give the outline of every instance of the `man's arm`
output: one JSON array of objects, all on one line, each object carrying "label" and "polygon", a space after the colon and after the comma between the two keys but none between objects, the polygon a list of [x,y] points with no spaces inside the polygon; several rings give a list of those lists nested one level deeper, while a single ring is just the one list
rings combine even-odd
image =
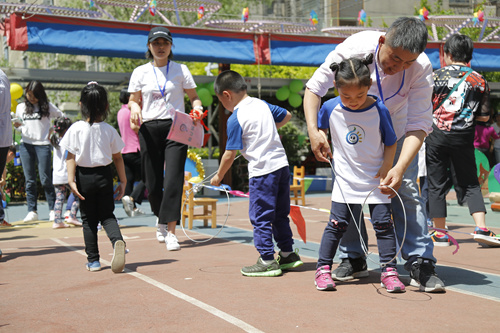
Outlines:
[{"label": "man's arm", "polygon": [[327,162],[332,158],[332,154],[331,149],[325,137],[318,128],[317,123],[317,114],[320,108],[321,101],[321,97],[315,94],[306,87],[304,97],[304,111],[307,124],[308,133],[311,145],[311,148],[315,156],[318,161]]},{"label": "man's arm", "polygon": [[[406,134],[398,160],[392,169],[388,172],[385,180],[381,182],[381,185],[389,185],[397,191],[400,187],[402,183],[403,176],[409,166],[417,154],[425,138],[432,130],[432,95],[434,86],[432,66],[426,55],[421,55],[419,62],[411,66],[417,66],[417,68],[413,68],[412,74],[414,78],[411,83],[412,85],[408,93],[407,108],[407,121],[405,129]],[[384,194],[388,194],[391,198],[396,195],[392,190],[385,188],[380,191]]]},{"label": "man's arm", "polygon": [[[400,155],[396,164],[387,174],[386,178],[379,184],[383,185],[387,185],[398,191],[402,183],[403,176],[409,166],[413,160],[415,158],[427,135],[425,131],[413,131],[407,133],[401,151]],[[388,194],[391,199],[397,195],[390,189],[384,187],[380,189],[383,194]]]}]

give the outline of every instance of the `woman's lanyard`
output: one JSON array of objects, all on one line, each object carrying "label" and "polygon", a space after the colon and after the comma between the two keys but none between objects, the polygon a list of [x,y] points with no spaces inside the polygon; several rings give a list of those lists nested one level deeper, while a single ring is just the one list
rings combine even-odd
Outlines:
[{"label": "woman's lanyard", "polygon": [[[405,69],[403,72],[403,76],[401,84],[397,92],[390,97],[386,99],[384,99],[383,92],[381,84],[380,76],[378,70],[378,66],[376,62],[375,60],[375,65],[377,84],[378,87],[380,98],[385,104],[385,101],[390,99],[392,98],[399,93],[402,88],[404,84],[405,78]],[[377,56],[379,46],[378,44],[376,50],[375,55]]]},{"label": "woman's lanyard", "polygon": [[166,85],[168,81],[169,63],[171,62],[169,61],[168,60],[167,65],[165,80],[165,83],[162,89],[158,81],[157,75],[155,69],[155,65],[154,67],[153,62],[151,62],[157,83],[159,89],[162,96],[163,97],[165,97],[165,93]]}]

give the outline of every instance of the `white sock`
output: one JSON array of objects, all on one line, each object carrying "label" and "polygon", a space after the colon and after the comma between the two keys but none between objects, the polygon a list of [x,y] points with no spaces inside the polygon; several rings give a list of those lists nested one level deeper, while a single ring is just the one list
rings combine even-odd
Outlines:
[{"label": "white sock", "polygon": [[292,253],[294,252],[286,252],[282,251],[281,254],[281,256],[285,258],[286,257],[287,257]]},{"label": "white sock", "polygon": [[274,258],[273,260],[267,260],[261,259],[262,261],[265,265],[269,265],[273,263],[274,262]]}]

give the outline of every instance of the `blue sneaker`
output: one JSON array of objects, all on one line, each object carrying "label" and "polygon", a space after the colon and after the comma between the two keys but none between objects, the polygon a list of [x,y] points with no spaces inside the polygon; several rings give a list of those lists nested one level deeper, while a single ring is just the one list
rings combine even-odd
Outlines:
[{"label": "blue sneaker", "polygon": [[92,271],[99,271],[101,270],[101,266],[99,261],[94,261],[86,264],[86,266],[87,270]]}]

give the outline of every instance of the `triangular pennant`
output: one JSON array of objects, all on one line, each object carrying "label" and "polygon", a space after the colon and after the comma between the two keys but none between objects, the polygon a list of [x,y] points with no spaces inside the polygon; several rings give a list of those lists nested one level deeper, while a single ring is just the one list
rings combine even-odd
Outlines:
[{"label": "triangular pennant", "polygon": [[293,205],[290,208],[290,216],[292,220],[296,226],[299,234],[304,243],[306,243],[306,228],[305,221],[301,213],[300,207]]},{"label": "triangular pennant", "polygon": [[314,179],[303,179],[305,192],[307,193],[307,191],[311,184],[313,180]]}]

